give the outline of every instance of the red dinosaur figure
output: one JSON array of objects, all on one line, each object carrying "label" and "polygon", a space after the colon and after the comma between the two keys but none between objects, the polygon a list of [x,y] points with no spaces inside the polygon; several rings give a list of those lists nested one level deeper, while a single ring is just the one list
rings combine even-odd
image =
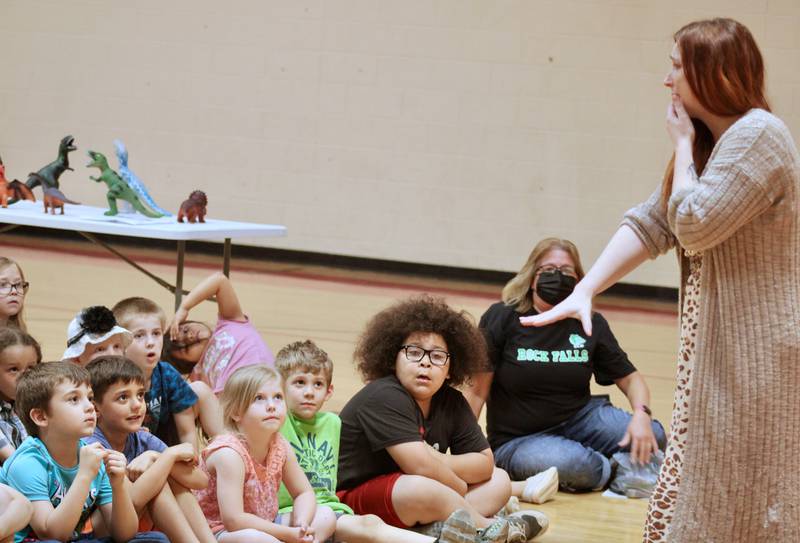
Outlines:
[{"label": "red dinosaur figure", "polygon": [[33,193],[25,184],[15,179],[14,181],[8,181],[5,176],[5,168],[1,158],[0,160],[0,204],[3,208],[7,208],[9,200],[12,200],[12,203],[19,200],[25,200],[36,201]]},{"label": "red dinosaur figure", "polygon": [[188,199],[181,204],[177,217],[177,222],[183,222],[184,216],[190,224],[196,222],[205,223],[204,218],[206,214],[207,198],[204,192],[196,190],[190,194]]}]

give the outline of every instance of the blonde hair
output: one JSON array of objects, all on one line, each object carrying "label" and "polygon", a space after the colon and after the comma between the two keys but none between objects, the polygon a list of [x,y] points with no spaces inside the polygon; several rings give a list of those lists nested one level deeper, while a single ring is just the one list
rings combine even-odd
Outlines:
[{"label": "blonde hair", "polygon": [[115,304],[112,310],[117,321],[122,327],[129,329],[130,321],[137,316],[143,315],[147,316],[152,315],[158,316],[162,329],[166,327],[166,315],[162,308],[154,302],[144,297],[131,297],[122,300]]},{"label": "blonde hair", "polygon": [[332,382],[333,364],[331,359],[327,353],[316,345],[312,340],[294,342],[283,347],[277,354],[275,360],[275,366],[281,374],[284,381],[293,373],[299,371],[315,374],[323,373],[329,386]]},{"label": "blonde hair", "polygon": [[239,431],[234,418],[242,415],[253,402],[260,388],[265,382],[276,381],[282,387],[282,379],[280,374],[275,368],[261,364],[240,368],[234,371],[225,384],[223,391],[220,396],[220,401],[223,413],[223,422],[228,429],[234,432]]},{"label": "blonde hair", "polygon": [[536,244],[522,268],[504,287],[502,293],[502,300],[506,305],[514,307],[517,312],[524,313],[530,310],[533,306],[532,297],[532,284],[536,269],[543,258],[552,250],[562,250],[569,254],[573,261],[575,270],[579,280],[585,277],[577,247],[569,240],[551,237],[543,239]]},{"label": "blonde hair", "polygon": [[[7,326],[13,326],[27,333],[27,327],[25,323],[23,315],[24,309],[24,300],[22,306],[17,314],[9,318],[7,322]],[[16,261],[6,257],[0,256],[0,271],[12,265],[16,267],[23,282],[26,282],[23,270]],[[23,294],[23,300],[25,295]]]}]

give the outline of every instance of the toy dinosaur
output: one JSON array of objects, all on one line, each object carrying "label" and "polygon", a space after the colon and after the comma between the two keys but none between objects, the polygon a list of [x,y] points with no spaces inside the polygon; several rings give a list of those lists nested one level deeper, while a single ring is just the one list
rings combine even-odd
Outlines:
[{"label": "toy dinosaur", "polygon": [[127,184],[137,195],[144,204],[152,210],[166,216],[170,216],[172,214],[158,206],[148,192],[145,186],[142,182],[128,167],[128,153],[124,144],[119,140],[115,140],[114,142],[119,163],[119,173],[122,178]]},{"label": "toy dinosaur", "polygon": [[55,211],[58,207],[61,211],[60,215],[64,215],[64,203],[79,204],[79,202],[76,202],[69,199],[58,189],[53,187],[43,187],[43,193],[44,213],[48,212],[49,207],[51,214],[55,215]]},{"label": "toy dinosaur", "polygon": [[74,143],[74,139],[71,135],[67,135],[60,141],[58,158],[46,166],[34,173],[29,174],[26,184],[30,190],[38,186],[53,188],[59,188],[59,177],[67,170],[74,171],[69,165],[68,153],[77,149]]},{"label": "toy dinosaur", "polygon": [[189,198],[182,203],[178,212],[177,221],[182,223],[185,216],[189,223],[194,223],[196,222],[205,223],[204,218],[206,214],[207,198],[204,192],[196,190],[190,194]]},{"label": "toy dinosaur", "polygon": [[35,197],[32,191],[24,184],[18,180],[8,181],[5,176],[5,167],[0,157],[0,204],[3,208],[7,208],[9,200],[12,204],[19,200],[30,200],[35,202]]},{"label": "toy dinosaur", "polygon": [[118,214],[116,199],[121,199],[130,203],[136,211],[148,217],[155,218],[163,217],[163,215],[150,209],[144,205],[137,195],[116,172],[111,169],[104,154],[89,150],[88,155],[93,160],[86,166],[90,168],[94,167],[98,168],[101,172],[99,177],[90,176],[91,179],[97,182],[104,182],[108,186],[107,199],[109,206],[109,210],[104,213],[108,216],[113,216]]}]

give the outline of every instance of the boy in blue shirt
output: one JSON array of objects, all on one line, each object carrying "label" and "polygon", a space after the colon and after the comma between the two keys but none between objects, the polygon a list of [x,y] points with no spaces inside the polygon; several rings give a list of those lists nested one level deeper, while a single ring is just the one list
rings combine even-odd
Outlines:
[{"label": "boy in blue shirt", "polygon": [[88,371],[74,364],[65,362],[51,362],[34,366],[19,378],[17,389],[16,407],[29,436],[3,465],[0,480],[21,493],[32,503],[34,511],[29,525],[15,534],[15,543],[28,539],[68,541],[108,541],[83,532],[87,521],[91,518],[94,532],[120,542],[129,541],[140,543],[169,541],[160,533],[137,534],[138,519],[132,502],[126,477],[126,461],[122,453],[106,450],[99,444],[88,445],[81,439],[92,435],[96,420]]},{"label": "boy in blue shirt", "polygon": [[215,543],[214,538],[197,501],[189,489],[201,489],[207,487],[208,479],[196,466],[197,458],[191,444],[183,443],[168,448],[158,437],[141,428],[146,409],[143,373],[130,359],[117,356],[105,356],[94,360],[88,365],[98,418],[94,434],[86,440],[90,443],[99,442],[107,449],[123,452],[128,463],[128,477],[133,481],[131,492],[133,504],[140,516],[140,527],[153,525],[165,533],[171,541],[191,543]]},{"label": "boy in blue shirt", "polygon": [[147,413],[144,425],[154,434],[167,444],[174,445],[179,442],[190,443],[197,447],[196,418],[209,438],[224,432],[219,402],[209,386],[201,382],[187,383],[173,366],[161,360],[164,329],[166,325],[166,317],[161,307],[151,300],[141,297],[132,297],[119,301],[112,310],[117,321],[132,333],[132,341],[125,351],[125,356],[135,363],[144,374],[147,406]]}]

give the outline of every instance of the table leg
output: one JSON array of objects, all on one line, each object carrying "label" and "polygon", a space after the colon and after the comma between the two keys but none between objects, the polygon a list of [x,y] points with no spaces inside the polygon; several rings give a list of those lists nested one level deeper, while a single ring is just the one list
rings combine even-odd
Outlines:
[{"label": "table leg", "polygon": [[231,249],[231,238],[225,238],[224,243],[224,248],[223,255],[224,259],[223,266],[223,272],[226,277],[230,278],[230,271]]},{"label": "table leg", "polygon": [[181,303],[183,292],[183,278],[184,266],[185,244],[185,240],[177,240],[177,260],[176,273],[175,296],[175,311],[177,311]]}]

